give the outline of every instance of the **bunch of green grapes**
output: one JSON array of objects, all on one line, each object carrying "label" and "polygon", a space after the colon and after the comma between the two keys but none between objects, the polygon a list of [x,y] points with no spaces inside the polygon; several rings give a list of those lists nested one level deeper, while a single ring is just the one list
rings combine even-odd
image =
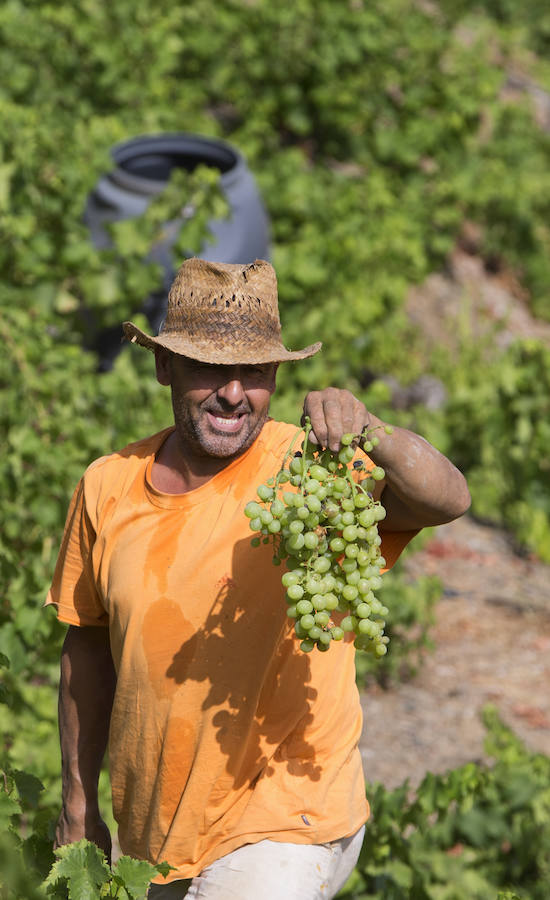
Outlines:
[{"label": "bunch of green grapes", "polygon": [[[254,546],[272,541],[274,546],[273,564],[278,565],[285,559],[287,569],[281,579],[286,592],[288,616],[295,620],[295,631],[303,651],[309,652],[316,647],[323,652],[328,650],[332,642],[343,640],[345,632],[354,632],[356,648],[370,651],[379,658],[386,653],[389,639],[384,633],[386,609],[374,594],[381,584],[380,570],[386,565],[380,551],[381,540],[377,526],[386,514],[384,508],[372,495],[375,482],[384,478],[384,470],[377,466],[367,471],[362,460],[352,461],[355,455],[354,445],[359,435],[343,434],[340,451],[318,450],[307,443],[311,424],[306,419],[305,434],[301,452],[293,453],[293,441],[275,478],[257,488],[258,501],[250,501],[245,508],[251,530],[259,534],[251,540]],[[363,433],[367,452],[378,443],[378,437]],[[295,490],[283,489],[289,483]],[[385,430],[391,434],[391,425]]]}]

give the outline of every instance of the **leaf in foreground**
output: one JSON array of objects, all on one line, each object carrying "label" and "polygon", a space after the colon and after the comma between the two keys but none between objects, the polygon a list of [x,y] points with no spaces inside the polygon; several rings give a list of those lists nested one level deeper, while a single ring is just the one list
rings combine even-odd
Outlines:
[{"label": "leaf in foreground", "polygon": [[58,860],[53,866],[45,882],[45,887],[55,886],[61,879],[67,883],[69,900],[99,900],[101,887],[110,880],[110,871],[103,852],[94,844],[84,839],[83,840],[61,847],[55,851]]},{"label": "leaf in foreground", "polygon": [[149,884],[154,876],[158,874],[158,868],[147,861],[133,858],[129,856],[121,856],[113,868],[113,881],[118,885],[124,888],[128,897],[132,900],[144,900]]}]

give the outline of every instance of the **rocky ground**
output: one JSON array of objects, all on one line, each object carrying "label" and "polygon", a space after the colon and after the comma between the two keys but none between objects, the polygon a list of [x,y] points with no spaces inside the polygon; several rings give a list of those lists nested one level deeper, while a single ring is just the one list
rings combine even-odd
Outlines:
[{"label": "rocky ground", "polygon": [[432,635],[436,648],[427,654],[415,679],[385,690],[374,686],[362,693],[365,721],[361,746],[367,778],[393,788],[407,779],[416,785],[427,771],[439,773],[469,761],[483,760],[484,730],[479,713],[487,703],[495,704],[504,720],[524,741],[529,748],[550,754],[550,567],[534,559],[518,556],[503,532],[477,523],[468,516],[438,528],[423,549],[409,557],[406,567],[412,576],[426,573],[440,577],[445,591],[436,609],[436,623]]}]

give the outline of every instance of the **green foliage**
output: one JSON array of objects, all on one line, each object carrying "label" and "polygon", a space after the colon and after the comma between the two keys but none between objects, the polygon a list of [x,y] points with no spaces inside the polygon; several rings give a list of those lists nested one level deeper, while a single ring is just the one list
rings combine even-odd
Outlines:
[{"label": "green foliage", "polygon": [[500,720],[494,708],[487,707],[483,716],[487,730],[486,752],[494,759],[492,766],[469,764],[441,775],[428,774],[413,793],[407,783],[391,792],[378,785],[367,787],[372,809],[358,866],[339,897],[356,900],[374,897],[395,900],[494,900],[495,896],[512,897],[517,894],[524,900],[544,900],[550,883],[550,758],[530,753]]},{"label": "green foliage", "polygon": [[[505,525],[514,533],[521,544],[535,552],[545,561],[550,560],[550,350],[538,341],[526,340],[513,343],[503,352],[480,350],[470,343],[463,347],[459,365],[444,363],[449,381],[449,400],[443,413],[431,415],[416,411],[428,434],[444,426],[450,436],[453,459],[467,476],[473,499],[473,512],[480,517]],[[483,365],[490,376],[480,380],[478,373]]]},{"label": "green foliage", "polygon": [[104,854],[96,845],[84,840],[61,847],[56,852],[57,861],[53,865],[44,883],[47,895],[58,900],[100,900],[100,898],[118,898],[118,900],[145,900],[149,883],[158,874],[167,875],[171,867],[165,863],[155,865],[123,855],[112,868],[108,865]]}]

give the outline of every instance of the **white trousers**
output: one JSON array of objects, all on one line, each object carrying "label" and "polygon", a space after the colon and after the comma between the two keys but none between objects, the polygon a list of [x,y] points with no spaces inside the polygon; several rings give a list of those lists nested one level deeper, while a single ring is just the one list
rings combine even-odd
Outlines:
[{"label": "white trousers", "polygon": [[192,880],[177,880],[166,885],[156,884],[149,888],[148,900],[214,900],[314,900],[331,900],[343,886],[356,865],[364,837],[364,827],[351,837],[319,845],[284,843],[266,840],[244,846],[215,861]]}]

